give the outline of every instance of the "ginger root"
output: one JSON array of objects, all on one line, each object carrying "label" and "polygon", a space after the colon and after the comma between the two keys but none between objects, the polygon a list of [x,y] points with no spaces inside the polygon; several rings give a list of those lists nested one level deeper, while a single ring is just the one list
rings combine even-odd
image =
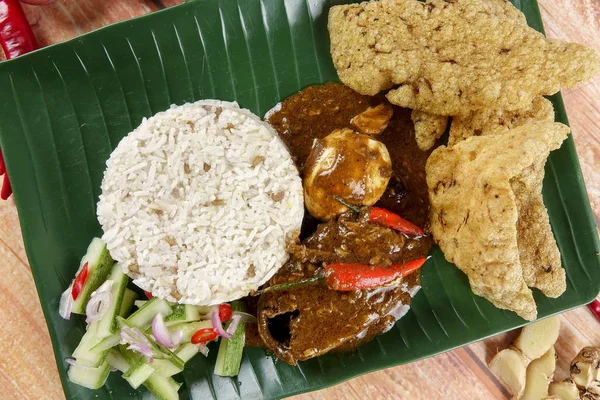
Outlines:
[{"label": "ginger root", "polygon": [[526,377],[525,389],[521,398],[524,400],[537,400],[545,398],[549,395],[549,385],[553,377],[556,364],[556,359],[554,347],[551,347],[543,356],[531,362],[527,368]]},{"label": "ginger root", "polygon": [[490,362],[489,367],[492,372],[500,378],[515,396],[516,398],[520,398],[522,396],[525,389],[526,381],[526,374],[527,364],[530,362],[518,351],[510,348],[500,351]]},{"label": "ginger root", "polygon": [[501,351],[492,359],[489,365],[490,370],[503,381],[513,394],[515,399],[543,399],[549,395],[548,387],[553,375],[555,367],[555,354],[553,346],[558,337],[560,326],[560,319],[555,316],[534,323],[522,328],[521,333],[510,348]]},{"label": "ginger root", "polygon": [[570,369],[572,378],[577,387],[583,390],[584,389],[593,394],[600,395],[600,348],[587,346],[583,348],[571,363]]},{"label": "ginger root", "polygon": [[550,383],[549,388],[549,395],[558,397],[562,400],[579,400],[579,391],[573,380],[569,379],[559,382],[554,382]]},{"label": "ginger root", "polygon": [[514,343],[514,346],[522,352],[524,356],[532,360],[542,357],[556,341],[558,337],[560,329],[560,320],[558,316],[553,316],[526,326],[522,329],[521,333]]}]

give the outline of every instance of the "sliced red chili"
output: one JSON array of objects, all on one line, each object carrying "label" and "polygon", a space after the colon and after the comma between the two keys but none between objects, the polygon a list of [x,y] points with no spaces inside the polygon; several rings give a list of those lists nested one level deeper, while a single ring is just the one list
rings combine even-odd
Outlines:
[{"label": "sliced red chili", "polygon": [[203,328],[194,333],[194,334],[191,338],[191,343],[194,344],[204,344],[210,341],[215,340],[218,336],[216,329],[212,328]]},{"label": "sliced red chili", "polygon": [[232,316],[232,309],[230,305],[226,303],[224,303],[219,305],[219,310],[218,308],[219,313],[219,317],[222,323],[223,323],[230,320]]},{"label": "sliced red chili", "polygon": [[332,290],[343,291],[361,290],[377,288],[392,283],[398,279],[404,277],[417,270],[425,263],[426,258],[422,258],[402,264],[391,265],[387,267],[366,265],[362,264],[354,264],[340,263],[330,264],[325,267],[325,274],[327,286]]},{"label": "sliced red chili", "polygon": [[77,300],[83,288],[84,287],[88,277],[88,263],[86,262],[81,270],[75,279],[73,283],[71,294],[72,294],[73,300]]},{"label": "sliced red chili", "polygon": [[152,299],[153,297],[152,293],[147,291],[144,291],[144,293],[148,299]]}]

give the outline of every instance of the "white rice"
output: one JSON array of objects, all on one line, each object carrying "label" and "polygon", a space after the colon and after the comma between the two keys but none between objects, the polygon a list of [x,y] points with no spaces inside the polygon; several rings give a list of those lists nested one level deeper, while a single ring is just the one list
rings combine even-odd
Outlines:
[{"label": "white rice", "polygon": [[286,242],[299,234],[304,211],[301,179],[288,151],[273,129],[247,110],[240,109],[236,103],[207,100],[181,106],[175,106],[148,119],[122,140],[107,161],[97,213],[104,232],[103,237],[113,258],[121,263],[136,285],[158,297],[187,304],[212,305],[240,298],[266,282],[287,261]]}]

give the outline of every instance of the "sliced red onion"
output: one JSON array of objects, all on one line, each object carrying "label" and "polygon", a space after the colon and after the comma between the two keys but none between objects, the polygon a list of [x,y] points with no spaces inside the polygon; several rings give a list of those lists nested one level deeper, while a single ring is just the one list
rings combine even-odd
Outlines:
[{"label": "sliced red onion", "polygon": [[220,319],[219,314],[218,306],[214,306],[211,313],[211,320],[213,327],[217,332],[219,336],[224,338],[226,339],[230,339],[233,335],[224,330]]},{"label": "sliced red onion", "polygon": [[120,332],[121,338],[121,344],[128,344],[135,345],[140,344],[150,349],[152,345],[142,332],[137,328],[132,328],[124,326],[122,327]]},{"label": "sliced red onion", "polygon": [[232,336],[235,334],[237,328],[243,317],[239,314],[235,314],[237,315],[233,315],[230,323],[226,331],[226,332]]},{"label": "sliced red onion", "polygon": [[208,356],[209,352],[209,350],[207,346],[203,344],[200,344],[198,347],[198,349],[199,353],[200,353],[206,357]]},{"label": "sliced red onion", "polygon": [[90,324],[103,318],[109,309],[112,301],[112,294],[109,290],[108,292],[98,292],[90,298],[86,307],[86,323]]},{"label": "sliced red onion", "polygon": [[73,300],[71,294],[71,285],[61,296],[59,307],[59,314],[63,319],[69,320],[71,313],[73,304]]},{"label": "sliced red onion", "polygon": [[152,325],[152,333],[156,341],[163,346],[169,348],[173,348],[177,346],[182,341],[183,335],[182,331],[177,330],[172,337],[164,321],[162,314],[158,313],[153,320]]},{"label": "sliced red onion", "polygon": [[153,353],[149,346],[139,343],[133,343],[135,344],[130,344],[126,349],[131,350],[139,353],[143,355],[144,356],[149,358],[149,363],[151,363],[150,359],[153,359]]},{"label": "sliced red onion", "polygon": [[240,315],[242,317],[240,321],[241,322],[256,323],[257,321],[256,317],[251,314],[239,311],[234,311],[232,314],[232,316]]},{"label": "sliced red onion", "polygon": [[174,345],[177,346],[182,342],[183,338],[183,332],[180,330],[178,330],[173,333],[172,338]]},{"label": "sliced red onion", "polygon": [[100,320],[106,313],[110,307],[112,300],[112,294],[110,291],[114,282],[113,280],[106,280],[97,290],[92,293],[87,305],[86,306],[86,323],[88,324]]}]

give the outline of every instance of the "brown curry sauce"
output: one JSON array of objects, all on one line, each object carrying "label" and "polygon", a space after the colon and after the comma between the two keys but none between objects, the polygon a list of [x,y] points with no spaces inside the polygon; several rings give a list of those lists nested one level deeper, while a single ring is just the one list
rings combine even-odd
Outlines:
[{"label": "brown curry sauce", "polygon": [[[260,337],[255,324],[247,325],[247,346],[265,346],[289,364],[331,351],[348,351],[389,329],[407,311],[410,300],[409,291],[419,285],[419,274],[415,273],[404,279],[402,285],[365,291],[343,292],[332,291],[321,285],[305,287],[263,294],[257,302],[250,301],[249,308],[256,308],[261,332]],[[325,262],[355,262],[373,265],[387,265],[404,262],[426,256],[432,244],[431,237],[408,238],[385,227],[368,223],[363,216],[349,212],[334,220],[320,224],[306,212],[301,235],[304,253],[291,247],[291,258],[267,285],[291,282],[311,276]],[[305,163],[315,140],[326,136],[336,129],[347,128],[354,129],[350,123],[352,118],[369,108],[387,102],[383,96],[363,96],[339,83],[328,84],[308,87],[284,101],[279,110],[271,114],[268,120],[288,147],[302,175]],[[414,138],[414,129],[409,110],[393,106],[394,114],[387,128],[380,134],[373,137],[386,145],[392,161],[392,176],[384,194],[376,205],[387,209],[426,229],[429,205],[425,177],[425,165],[429,152],[419,151]]]}]

